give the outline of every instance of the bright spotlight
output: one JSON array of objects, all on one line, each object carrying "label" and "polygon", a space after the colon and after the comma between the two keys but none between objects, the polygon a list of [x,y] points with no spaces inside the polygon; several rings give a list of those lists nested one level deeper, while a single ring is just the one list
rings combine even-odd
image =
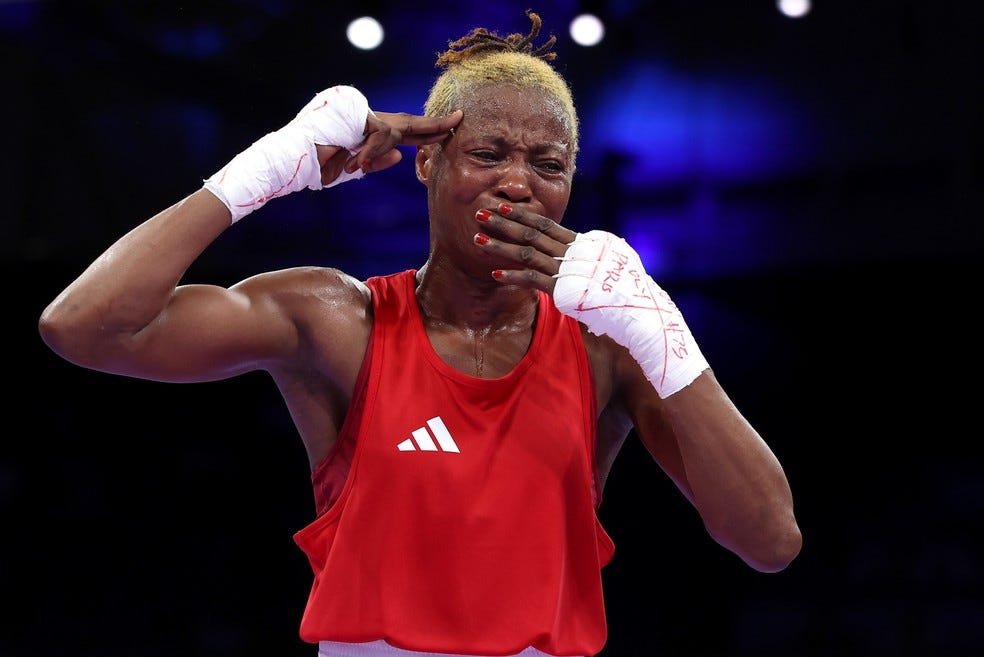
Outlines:
[{"label": "bright spotlight", "polygon": [[351,44],[360,49],[367,50],[375,48],[380,45],[384,36],[384,32],[381,24],[374,18],[368,16],[364,16],[354,20],[348,25],[346,33],[347,37]]},{"label": "bright spotlight", "polygon": [[581,14],[573,19],[570,24],[569,33],[574,42],[582,46],[594,46],[603,39],[605,30],[602,22],[597,16],[590,14]]},{"label": "bright spotlight", "polygon": [[791,18],[798,18],[806,15],[811,9],[811,0],[777,0],[777,6],[781,13]]}]

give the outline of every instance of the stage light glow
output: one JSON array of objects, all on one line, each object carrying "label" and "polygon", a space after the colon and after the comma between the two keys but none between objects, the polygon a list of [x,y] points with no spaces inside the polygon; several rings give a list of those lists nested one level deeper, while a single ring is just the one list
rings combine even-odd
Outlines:
[{"label": "stage light glow", "polygon": [[645,63],[625,66],[597,87],[591,98],[582,100],[583,112],[606,118],[602,121],[585,122],[582,131],[583,154],[579,155],[578,168],[587,171],[601,170],[606,152],[619,153],[633,164],[619,173],[622,184],[631,189],[684,184],[696,179],[726,184],[785,176],[811,162],[818,146],[810,141],[810,117],[799,104],[787,98],[767,80],[732,74],[706,74],[698,77],[664,66]]},{"label": "stage light glow", "polygon": [[351,44],[360,49],[365,50],[370,50],[376,48],[382,43],[384,36],[384,31],[382,25],[374,18],[368,16],[364,16],[354,20],[348,25],[346,33],[347,37]]},{"label": "stage light glow", "polygon": [[569,33],[574,42],[582,46],[593,46],[600,42],[604,37],[605,30],[603,22],[596,16],[591,14],[581,14],[573,19],[570,24]]},{"label": "stage light glow", "polygon": [[811,10],[811,0],[777,0],[777,6],[781,13],[791,18],[799,18],[805,16]]}]

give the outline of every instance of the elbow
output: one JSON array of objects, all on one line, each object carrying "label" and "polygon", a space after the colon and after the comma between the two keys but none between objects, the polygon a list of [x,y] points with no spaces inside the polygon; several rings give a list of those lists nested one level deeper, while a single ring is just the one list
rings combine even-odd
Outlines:
[{"label": "elbow", "polygon": [[762,573],[774,573],[783,571],[794,561],[801,551],[803,543],[802,533],[793,517],[786,520],[773,523],[770,528],[759,533],[757,540],[745,544],[744,549],[733,549],[743,561],[752,568]]},{"label": "elbow", "polygon": [[53,351],[64,356],[68,347],[73,332],[57,309],[56,305],[52,302],[42,313],[38,321],[38,328],[41,339]]},{"label": "elbow", "polygon": [[802,533],[794,517],[791,512],[765,522],[738,526],[732,525],[718,532],[708,531],[717,542],[737,555],[750,567],[759,572],[772,573],[783,571],[794,561],[801,551],[803,543]]},{"label": "elbow", "polygon": [[49,305],[41,314],[38,321],[38,329],[41,340],[54,352],[63,358],[77,364],[90,367],[94,364],[95,343],[91,338],[93,332],[86,329],[85,322],[78,317],[78,313],[74,313],[57,300]]},{"label": "elbow", "polygon": [[38,319],[38,331],[41,339],[56,355],[75,365],[102,372],[134,376],[140,351],[146,344],[139,329],[129,328],[120,318],[114,318],[101,306],[90,303],[77,303],[59,297],[43,310]]},{"label": "elbow", "polygon": [[766,548],[744,557],[747,564],[759,572],[768,573],[774,573],[783,571],[796,559],[802,548],[802,534],[795,522],[781,531],[771,540]]}]

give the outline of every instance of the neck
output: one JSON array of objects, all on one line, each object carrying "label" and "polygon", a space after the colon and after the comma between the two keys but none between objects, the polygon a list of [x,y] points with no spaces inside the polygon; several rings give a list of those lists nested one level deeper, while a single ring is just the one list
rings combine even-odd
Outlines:
[{"label": "neck", "polygon": [[430,326],[440,325],[482,332],[529,329],[534,322],[538,306],[538,294],[536,290],[503,285],[492,279],[489,272],[484,279],[476,278],[460,269],[443,266],[439,261],[429,260],[417,273],[416,299],[425,323]]}]

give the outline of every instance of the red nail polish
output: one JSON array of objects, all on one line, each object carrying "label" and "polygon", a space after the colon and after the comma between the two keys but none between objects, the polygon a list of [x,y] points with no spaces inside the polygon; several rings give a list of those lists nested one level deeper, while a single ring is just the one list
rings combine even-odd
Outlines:
[{"label": "red nail polish", "polygon": [[476,212],[476,219],[483,222],[487,222],[491,217],[491,212],[485,209],[483,209]]},{"label": "red nail polish", "polygon": [[498,209],[501,214],[509,214],[512,210],[512,206],[509,204],[504,202],[499,205]]},{"label": "red nail polish", "polygon": [[491,274],[493,278],[497,280],[501,280],[503,276],[503,270],[494,270]]},{"label": "red nail polish", "polygon": [[490,240],[489,236],[483,233],[477,233],[474,238],[475,243],[480,244],[478,245],[483,245],[487,244]]}]

